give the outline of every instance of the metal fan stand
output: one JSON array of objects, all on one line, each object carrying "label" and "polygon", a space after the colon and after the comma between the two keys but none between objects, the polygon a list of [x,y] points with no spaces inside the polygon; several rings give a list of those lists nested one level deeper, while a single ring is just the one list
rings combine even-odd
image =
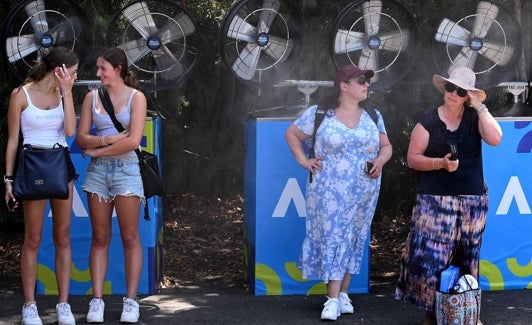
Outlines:
[{"label": "metal fan stand", "polygon": [[[522,93],[526,99],[526,97],[527,93],[525,91],[531,86],[531,82],[503,82],[499,84],[496,86],[501,87],[506,87],[507,91],[513,95],[514,97],[514,103],[516,103],[520,102],[519,97]],[[524,102],[524,100],[521,101],[522,102]]]},{"label": "metal fan stand", "polygon": [[308,107],[310,103],[310,95],[316,91],[320,86],[325,87],[333,87],[334,83],[331,81],[324,81],[302,80],[286,80],[273,86],[276,87],[285,87],[296,86],[298,91],[304,94],[305,98],[305,106]]}]

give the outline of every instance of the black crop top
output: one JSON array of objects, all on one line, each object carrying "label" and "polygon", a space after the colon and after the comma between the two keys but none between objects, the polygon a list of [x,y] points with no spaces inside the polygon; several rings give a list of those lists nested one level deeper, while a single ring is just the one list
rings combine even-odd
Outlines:
[{"label": "black crop top", "polygon": [[485,185],[483,176],[482,157],[482,139],[478,129],[478,117],[473,109],[466,107],[463,114],[460,124],[457,130],[453,131],[448,130],[444,122],[440,120],[437,109],[431,110],[423,113],[420,118],[419,122],[429,133],[429,143],[424,155],[430,157],[441,158],[450,152],[450,144],[457,144],[459,164],[457,171],[449,172],[444,169],[428,171],[419,171],[419,181],[417,189],[417,194],[446,195],[481,195],[485,193]]}]

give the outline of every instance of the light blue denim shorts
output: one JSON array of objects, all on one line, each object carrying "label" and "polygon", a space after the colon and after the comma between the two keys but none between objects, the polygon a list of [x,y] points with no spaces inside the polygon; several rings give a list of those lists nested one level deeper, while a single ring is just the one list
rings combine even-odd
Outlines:
[{"label": "light blue denim shorts", "polygon": [[139,163],[137,158],[120,159],[114,158],[101,157],[97,158],[92,158],[87,170],[84,182],[82,186],[83,191],[98,195],[101,199],[110,200],[117,196],[137,196],[143,199],[143,186],[140,172]]}]

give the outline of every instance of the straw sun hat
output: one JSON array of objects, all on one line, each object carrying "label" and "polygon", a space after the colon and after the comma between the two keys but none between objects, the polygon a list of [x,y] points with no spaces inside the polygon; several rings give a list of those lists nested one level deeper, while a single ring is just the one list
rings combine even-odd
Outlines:
[{"label": "straw sun hat", "polygon": [[483,102],[486,98],[486,94],[484,91],[477,88],[475,86],[476,77],[474,72],[468,68],[462,66],[458,66],[451,71],[449,78],[445,78],[437,74],[433,75],[433,83],[438,90],[442,93],[446,92],[445,91],[445,83],[449,82],[463,89],[478,92],[480,101]]}]

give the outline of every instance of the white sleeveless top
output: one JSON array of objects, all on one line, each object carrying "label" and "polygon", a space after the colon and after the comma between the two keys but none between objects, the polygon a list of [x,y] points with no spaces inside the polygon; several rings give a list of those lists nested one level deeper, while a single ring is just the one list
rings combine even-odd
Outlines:
[{"label": "white sleeveless top", "polygon": [[[108,114],[101,114],[97,112],[98,100],[98,90],[92,90],[93,101],[92,110],[93,119],[93,123],[96,129],[96,135],[101,136],[105,136],[115,134],[119,133],[118,132]],[[118,121],[125,128],[123,129],[128,129],[130,127],[131,117],[131,104],[133,97],[139,90],[134,90],[131,94],[125,107],[119,114],[115,114]],[[120,155],[106,157],[109,158],[115,158],[119,159],[136,158],[137,156],[134,150]]]},{"label": "white sleeveless top", "polygon": [[59,101],[59,105],[57,107],[47,110],[36,107],[31,100],[27,89],[23,86],[22,88],[26,96],[28,107],[21,112],[21,127],[23,138],[23,144],[30,144],[33,146],[44,148],[51,148],[57,143],[67,147],[66,139],[64,133],[64,113],[62,100]]}]

